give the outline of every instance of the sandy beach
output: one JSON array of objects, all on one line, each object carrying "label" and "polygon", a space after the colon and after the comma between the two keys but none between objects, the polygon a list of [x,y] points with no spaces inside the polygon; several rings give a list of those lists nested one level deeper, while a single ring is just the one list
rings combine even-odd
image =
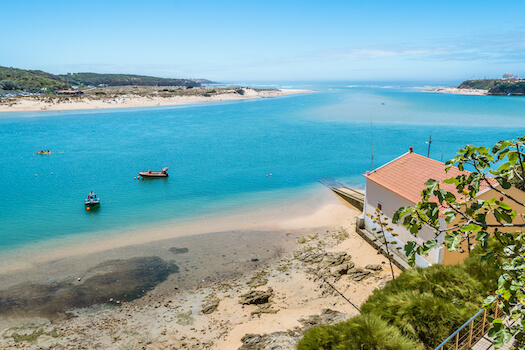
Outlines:
[{"label": "sandy beach", "polygon": [[112,239],[88,242],[79,249],[57,249],[32,258],[28,265],[20,264],[13,270],[7,262],[0,267],[0,299],[4,301],[0,321],[0,348],[57,349],[249,349],[263,348],[268,344],[281,344],[281,349],[293,349],[302,333],[312,325],[343,320],[357,313],[355,308],[336,293],[323,279],[329,282],[358,307],[373,290],[389,278],[386,260],[355,233],[355,217],[358,212],[334,195],[325,193],[322,202],[316,197],[283,215],[281,208],[262,210],[260,217],[248,215],[249,220],[226,220],[197,224],[175,233],[173,227],[152,228],[147,235],[129,237],[124,240]]},{"label": "sandy beach", "polygon": [[[194,88],[190,95],[180,88],[174,90],[161,87],[141,87],[139,93],[129,87],[104,88],[103,92],[95,91],[86,91],[85,96],[48,96],[24,96],[0,99],[0,112],[48,111],[86,110],[95,109],[129,108],[180,105],[222,101],[244,100],[248,99],[277,97],[281,96],[315,92],[310,90],[290,89],[263,89],[241,88]],[[105,94],[97,96],[97,92]]]},{"label": "sandy beach", "polygon": [[486,95],[488,94],[488,90],[480,89],[462,89],[455,87],[435,87],[437,88],[433,88],[424,90],[424,91],[429,92],[447,93],[450,94],[471,95]]}]

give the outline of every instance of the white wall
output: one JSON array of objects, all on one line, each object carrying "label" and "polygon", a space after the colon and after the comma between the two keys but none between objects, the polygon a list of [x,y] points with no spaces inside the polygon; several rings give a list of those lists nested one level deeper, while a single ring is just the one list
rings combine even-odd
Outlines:
[{"label": "white wall", "polygon": [[[411,241],[416,241],[419,245],[429,239],[435,238],[435,234],[430,228],[424,227],[419,232],[417,237],[413,236],[405,227],[400,224],[393,224],[391,220],[395,211],[401,207],[406,206],[412,206],[416,205],[407,199],[387,189],[368,179],[367,178],[364,208],[365,228],[371,232],[377,232],[378,227],[367,214],[374,215],[379,202],[381,203],[384,216],[388,217],[388,224],[398,236],[394,237],[387,233],[386,237],[390,241],[397,241],[397,246],[391,245],[393,251],[406,260],[406,256],[403,248],[406,242]],[[435,248],[426,256],[416,256],[416,265],[424,267],[441,262],[442,258],[439,250]],[[394,249],[397,247],[401,247],[401,249]],[[376,231],[371,230],[376,227]]]}]

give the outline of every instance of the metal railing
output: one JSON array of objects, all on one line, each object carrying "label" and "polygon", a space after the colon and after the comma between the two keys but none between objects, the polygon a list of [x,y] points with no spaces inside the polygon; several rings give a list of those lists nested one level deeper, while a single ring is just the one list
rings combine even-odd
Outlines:
[{"label": "metal railing", "polygon": [[435,350],[465,350],[470,349],[477,341],[483,337],[492,326],[492,325],[487,319],[488,316],[493,316],[494,318],[498,318],[503,315],[503,311],[499,309],[497,303],[490,312],[485,309],[479,311],[452,334],[448,338],[435,348]]}]

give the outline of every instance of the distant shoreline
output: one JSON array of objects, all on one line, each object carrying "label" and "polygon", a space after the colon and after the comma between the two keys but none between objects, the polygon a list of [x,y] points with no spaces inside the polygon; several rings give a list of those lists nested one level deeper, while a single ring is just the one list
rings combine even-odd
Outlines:
[{"label": "distant shoreline", "polygon": [[488,90],[480,89],[468,89],[452,87],[438,87],[434,88],[426,89],[423,91],[428,92],[434,92],[451,94],[470,95],[488,95]]},{"label": "distant shoreline", "polygon": [[242,95],[233,91],[226,91],[213,94],[186,96],[171,96],[167,97],[159,96],[132,96],[124,95],[113,98],[100,98],[74,97],[70,99],[61,98],[58,102],[52,102],[41,99],[36,99],[30,96],[24,96],[18,97],[8,100],[0,100],[0,113],[9,112],[52,111],[82,110],[99,109],[126,108],[163,106],[168,106],[194,104],[206,102],[229,101],[261,98],[276,97],[295,94],[312,93],[317,91],[310,90],[294,89],[267,89],[263,90],[248,88],[243,88]]}]

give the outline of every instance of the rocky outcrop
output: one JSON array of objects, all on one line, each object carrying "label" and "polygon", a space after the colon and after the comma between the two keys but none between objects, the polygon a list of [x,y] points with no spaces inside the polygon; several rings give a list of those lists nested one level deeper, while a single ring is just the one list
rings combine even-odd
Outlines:
[{"label": "rocky outcrop", "polygon": [[294,252],[294,257],[298,260],[308,264],[320,263],[323,259],[326,254],[326,252],[322,250],[317,248],[312,248],[314,249],[299,250]]},{"label": "rocky outcrop", "polygon": [[253,305],[266,304],[273,295],[273,290],[270,286],[266,291],[256,290],[252,290],[240,296],[241,300],[238,302],[244,305]]},{"label": "rocky outcrop", "polygon": [[369,264],[365,266],[365,270],[366,269],[374,271],[381,271],[383,268],[381,264]]},{"label": "rocky outcrop", "polygon": [[312,315],[299,321],[303,326],[290,330],[261,335],[257,334],[246,334],[241,340],[243,344],[238,350],[265,350],[269,349],[280,350],[291,350],[295,349],[297,344],[307,330],[315,326],[322,325],[333,324],[344,321],[357,315],[349,315],[325,308],[320,315]]},{"label": "rocky outcrop", "polygon": [[202,305],[202,313],[205,314],[209,314],[215,311],[217,308],[220,302],[220,299],[216,297],[209,297]]},{"label": "rocky outcrop", "polygon": [[350,269],[347,273],[349,279],[357,282],[362,280],[372,275],[372,273],[371,271],[367,271],[357,268],[352,268],[354,269]]}]

